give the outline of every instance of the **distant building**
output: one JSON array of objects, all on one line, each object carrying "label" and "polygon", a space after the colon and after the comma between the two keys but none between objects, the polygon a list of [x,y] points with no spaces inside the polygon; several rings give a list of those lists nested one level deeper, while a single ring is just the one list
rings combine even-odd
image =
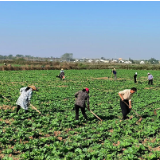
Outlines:
[{"label": "distant building", "polygon": [[130,61],[125,61],[124,63],[128,64],[132,64],[132,62]]},{"label": "distant building", "polygon": [[101,59],[100,62],[109,63],[109,60],[105,60]]},{"label": "distant building", "polygon": [[123,60],[119,60],[119,63],[124,63],[124,61]]},{"label": "distant building", "polygon": [[94,61],[91,59],[88,60],[89,64],[90,63]]},{"label": "distant building", "polygon": [[119,62],[117,61],[119,60],[113,60],[110,62],[115,63]]},{"label": "distant building", "polygon": [[77,59],[73,62],[78,62],[80,60]]},{"label": "distant building", "polygon": [[144,61],[140,61],[140,64],[145,64],[145,62]]}]

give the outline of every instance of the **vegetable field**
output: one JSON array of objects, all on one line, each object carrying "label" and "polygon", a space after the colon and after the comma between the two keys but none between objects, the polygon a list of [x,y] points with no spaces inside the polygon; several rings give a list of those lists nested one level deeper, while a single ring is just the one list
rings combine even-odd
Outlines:
[{"label": "vegetable field", "polygon": [[[58,160],[62,159],[67,160],[116,160],[143,160],[157,160],[160,156],[160,110],[157,110],[157,115],[154,114],[153,110],[160,107],[160,71],[137,70],[138,74],[137,78],[138,83],[134,84],[133,76],[136,70],[117,70],[117,82],[111,78],[111,70],[65,70],[66,80],[62,81],[55,77],[59,74],[59,70],[3,71],[0,72],[0,93],[8,99],[0,98],[0,159],[9,160]],[[75,114],[74,105],[75,99],[74,94],[87,86],[90,90],[90,109],[104,121],[101,122],[92,114],[87,110],[86,113],[89,119],[87,123],[80,111],[80,121],[75,121]],[[27,114],[22,108],[17,115],[16,110],[16,102],[19,96],[19,88],[30,85],[35,85],[40,91],[34,92],[30,103],[37,108],[43,114],[41,115],[30,107]],[[122,121],[122,115],[120,107],[120,100],[118,92],[125,89],[129,89],[136,86],[137,91],[132,98],[132,108],[143,118],[141,122],[138,122],[139,118],[132,110],[129,114],[130,120]],[[152,74],[154,78],[152,87],[148,85],[147,75],[148,71]]]}]

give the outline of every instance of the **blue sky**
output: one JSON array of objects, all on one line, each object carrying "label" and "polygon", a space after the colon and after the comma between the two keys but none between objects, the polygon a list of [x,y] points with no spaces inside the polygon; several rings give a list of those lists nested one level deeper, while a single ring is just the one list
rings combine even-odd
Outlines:
[{"label": "blue sky", "polygon": [[15,56],[17,54],[28,55],[42,57],[60,57],[65,53],[73,53],[73,58],[99,58],[103,57],[108,58],[121,58],[128,59],[129,57],[133,59],[149,59],[152,57],[160,60],[160,1],[81,1],[0,1],[0,55],[7,55],[11,54]]}]

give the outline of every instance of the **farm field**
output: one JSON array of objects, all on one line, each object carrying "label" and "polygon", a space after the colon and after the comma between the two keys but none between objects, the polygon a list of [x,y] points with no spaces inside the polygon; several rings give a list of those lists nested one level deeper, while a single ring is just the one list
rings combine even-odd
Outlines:
[{"label": "farm field", "polygon": [[[117,69],[117,82],[111,78],[111,70],[107,69],[100,70],[65,70],[66,80],[62,81],[55,77],[59,74],[59,70],[48,70],[0,71],[0,86],[1,94],[11,101],[8,101],[1,97],[0,100],[0,159],[7,160],[58,160],[62,159],[67,160],[116,160],[147,160],[157,160],[160,156],[160,110],[157,110],[157,115],[154,115],[153,109],[160,108],[160,71],[150,70],[127,70]],[[90,109],[104,121],[101,122],[92,114],[87,110],[86,113],[89,119],[87,123],[80,112],[79,122],[75,120],[75,114],[74,105],[75,99],[74,94],[86,87],[90,88]],[[34,84],[40,90],[32,95],[31,104],[41,111],[41,115],[30,107],[27,115],[22,108],[17,115],[16,110],[16,102],[19,96],[19,90],[22,87]],[[136,86],[137,91],[132,98],[132,108],[143,118],[141,122],[138,122],[139,118],[132,110],[128,116],[132,119],[122,121],[122,115],[120,107],[120,100],[118,92],[125,89],[129,89]],[[148,85],[147,75],[148,71],[152,74],[154,78],[152,87]],[[139,72],[137,77],[138,83],[134,84],[133,76],[135,72]]]}]

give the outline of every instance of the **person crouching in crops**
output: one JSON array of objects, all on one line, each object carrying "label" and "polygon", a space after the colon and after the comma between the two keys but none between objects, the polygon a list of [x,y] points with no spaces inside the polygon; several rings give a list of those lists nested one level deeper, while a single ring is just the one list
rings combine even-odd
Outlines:
[{"label": "person crouching in crops", "polygon": [[132,107],[131,106],[131,98],[133,94],[134,93],[138,90],[134,87],[130,89],[126,89],[122,91],[121,91],[118,93],[120,97],[120,105],[122,112],[123,116],[123,120],[128,119],[126,118],[130,118],[126,115],[130,113]]},{"label": "person crouching in crops", "polygon": [[28,108],[30,104],[31,96],[32,98],[32,93],[33,91],[37,91],[37,88],[34,86],[27,86],[29,87],[24,87],[20,89],[20,95],[16,103],[17,105],[17,114],[18,112],[20,108],[20,107],[24,109],[26,114],[28,112]]},{"label": "person crouching in crops", "polygon": [[87,99],[88,110],[90,110],[89,105],[89,90],[90,89],[86,88],[81,91],[79,91],[76,93],[75,94],[76,99],[75,104],[75,111],[76,115],[75,119],[78,120],[79,118],[79,109],[81,109],[81,111],[85,119],[87,120],[87,116],[85,112],[86,105],[85,102]]}]

